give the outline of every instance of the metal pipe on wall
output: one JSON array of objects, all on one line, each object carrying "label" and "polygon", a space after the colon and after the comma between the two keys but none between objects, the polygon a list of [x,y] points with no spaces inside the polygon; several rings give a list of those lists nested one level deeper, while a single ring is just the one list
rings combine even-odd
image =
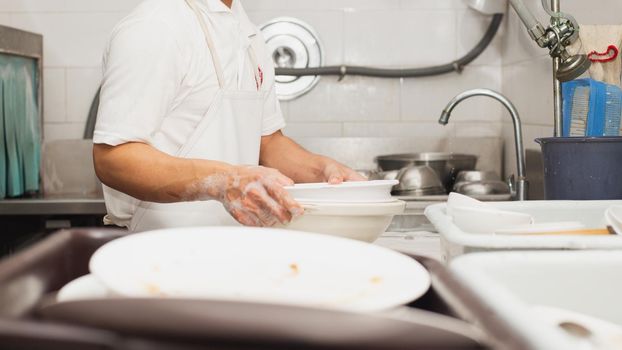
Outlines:
[{"label": "metal pipe on wall", "polygon": [[[504,16],[501,12],[492,16],[491,22],[481,40],[468,52],[462,57],[450,63],[429,67],[402,69],[396,69],[352,66],[336,66],[305,68],[275,68],[276,75],[282,75],[299,77],[304,76],[313,76],[317,75],[324,76],[330,75],[343,77],[347,75],[354,75],[371,77],[390,78],[414,78],[432,76],[456,72],[460,73],[464,67],[472,62],[483,53],[490,44],[496,35],[502,23]],[[83,136],[84,139],[92,139],[96,122],[100,90],[98,90],[92,102]]]},{"label": "metal pipe on wall", "polygon": [[[560,58],[556,56],[553,60],[553,80],[554,84],[553,88],[554,98],[554,137],[561,137],[563,134],[563,104],[562,85],[561,81],[557,78],[556,73],[559,69],[560,65]],[[560,12],[560,0],[551,0],[551,8],[553,12]],[[557,18],[552,20],[557,21]]]},{"label": "metal pipe on wall", "polygon": [[429,67],[398,69],[381,68],[354,66],[336,66],[301,68],[275,68],[276,75],[295,76],[295,77],[306,76],[341,76],[352,75],[385,78],[416,78],[432,76],[456,72],[460,73],[464,67],[476,59],[490,44],[494,38],[500,27],[504,16],[501,12],[492,16],[492,20],[485,34],[475,47],[462,57],[450,63]]}]

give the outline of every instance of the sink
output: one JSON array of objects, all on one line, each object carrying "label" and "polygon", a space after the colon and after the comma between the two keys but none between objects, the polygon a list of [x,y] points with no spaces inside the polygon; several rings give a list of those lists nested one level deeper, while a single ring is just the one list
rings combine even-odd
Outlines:
[{"label": "sink", "polygon": [[406,211],[400,215],[396,215],[387,230],[387,232],[412,232],[419,231],[436,232],[435,228],[424,214],[425,208],[430,205],[440,203],[437,201],[407,201]]},{"label": "sink", "polygon": [[425,216],[425,215],[417,213],[409,214],[398,215],[393,218],[393,220],[387,230],[387,232],[409,232],[420,231],[435,232],[435,228]]},{"label": "sink", "polygon": [[533,306],[545,306],[559,308],[584,314],[617,324],[622,326],[622,305],[619,300],[622,293],[622,281],[619,277],[622,264],[622,251],[537,251],[521,252],[510,252],[476,253],[456,258],[450,264],[450,268],[456,277],[484,303],[495,316],[496,322],[508,324],[516,332],[532,342],[532,348],[547,349],[586,349],[576,344],[568,343],[568,336],[557,327],[543,319],[534,316]]},{"label": "sink", "polygon": [[393,216],[393,220],[387,229],[387,232],[408,232],[421,231],[436,232],[434,227],[423,213],[403,213],[405,214]]}]

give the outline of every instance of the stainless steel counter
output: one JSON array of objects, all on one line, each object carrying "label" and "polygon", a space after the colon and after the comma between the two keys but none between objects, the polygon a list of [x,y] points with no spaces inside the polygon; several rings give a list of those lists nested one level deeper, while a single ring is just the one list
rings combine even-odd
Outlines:
[{"label": "stainless steel counter", "polygon": [[22,199],[0,200],[0,216],[5,215],[106,215],[106,209],[103,198],[96,196],[79,198],[77,195],[75,198],[57,197],[47,197],[28,199]]},{"label": "stainless steel counter", "polygon": [[[100,196],[77,196],[66,197],[68,196],[47,196],[39,198],[0,200],[0,215],[100,215],[106,215],[106,209],[104,199]],[[422,215],[424,210],[428,205],[438,203],[430,201],[414,201],[408,203],[405,215],[416,214]]]},{"label": "stainless steel counter", "polygon": [[[378,239],[375,243],[382,246],[404,252],[425,256],[441,260],[440,241],[439,235],[429,231],[433,229],[423,214],[424,208],[435,202],[409,202],[406,213],[402,216],[396,217],[392,228]],[[4,216],[53,215],[106,215],[106,208],[103,198],[96,196],[80,198],[76,198],[44,197],[46,198],[0,200],[0,218]],[[415,230],[407,228],[417,226]]]},{"label": "stainless steel counter", "polygon": [[[438,202],[425,202],[408,202],[407,209],[404,215],[397,216],[389,229],[376,243],[389,248],[411,253],[430,257],[440,260],[440,239],[437,233],[429,232],[435,230],[423,214],[423,210],[429,205]],[[57,197],[48,197],[29,199],[0,200],[0,216],[20,216],[73,215],[106,215],[106,210],[104,199],[98,196],[85,197],[75,196],[75,198]]]}]

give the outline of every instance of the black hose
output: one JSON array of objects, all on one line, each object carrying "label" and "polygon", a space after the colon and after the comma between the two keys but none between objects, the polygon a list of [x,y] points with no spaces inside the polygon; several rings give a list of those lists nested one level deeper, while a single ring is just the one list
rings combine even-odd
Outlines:
[{"label": "black hose", "polygon": [[[388,69],[357,66],[332,66],[312,68],[297,69],[287,68],[276,68],[276,75],[298,76],[326,76],[330,75],[339,76],[354,75],[371,77],[390,78],[410,78],[431,76],[445,74],[453,72],[461,72],[464,67],[473,61],[487,48],[494,38],[501,24],[504,15],[500,13],[493,15],[492,21],[483,37],[478,44],[463,57],[451,63],[437,66],[407,69]],[[99,102],[99,89],[91,106],[84,134],[84,139],[91,139],[93,136]]]},{"label": "black hose", "polygon": [[333,75],[340,76],[353,75],[386,78],[410,78],[431,76],[444,74],[454,72],[461,72],[464,67],[476,59],[490,44],[494,38],[501,24],[504,15],[500,13],[493,15],[492,21],[483,37],[476,46],[461,58],[450,63],[443,65],[419,68],[401,69],[388,69],[359,66],[331,66],[299,69],[295,68],[276,68],[276,75],[293,76],[324,76]]}]

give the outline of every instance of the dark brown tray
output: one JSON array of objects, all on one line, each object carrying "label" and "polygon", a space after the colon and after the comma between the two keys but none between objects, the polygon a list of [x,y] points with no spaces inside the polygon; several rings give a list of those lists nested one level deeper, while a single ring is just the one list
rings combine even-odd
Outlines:
[{"label": "dark brown tray", "polygon": [[[88,261],[95,250],[104,244],[125,234],[117,230],[90,229],[61,231],[28,249],[0,263],[0,349],[205,349],[207,345],[211,349],[317,348],[346,349],[437,348],[456,348],[463,349],[486,348],[486,344],[518,349],[528,348],[524,341],[510,333],[476,297],[463,289],[451,273],[438,261],[418,256],[412,256],[427,268],[432,277],[432,287],[426,295],[410,305],[417,320],[411,322],[372,315],[353,314],[269,305],[201,301],[149,300],[119,300],[77,303],[76,311],[51,320],[49,312],[44,319],[39,311],[49,296],[70,281],[88,273]],[[473,337],[461,339],[435,325],[425,324],[426,319],[442,319],[439,315],[455,318],[459,315],[487,331],[487,338],[477,337],[482,333],[474,332]],[[178,317],[183,308],[200,310],[199,314],[208,316],[195,319],[207,324],[193,322],[192,318]],[[159,317],[168,317],[175,330],[155,324],[151,328],[142,324]],[[131,322],[112,323],[104,316],[125,312]],[[239,322],[247,315],[253,322]],[[325,332],[334,328],[340,331]]]}]

